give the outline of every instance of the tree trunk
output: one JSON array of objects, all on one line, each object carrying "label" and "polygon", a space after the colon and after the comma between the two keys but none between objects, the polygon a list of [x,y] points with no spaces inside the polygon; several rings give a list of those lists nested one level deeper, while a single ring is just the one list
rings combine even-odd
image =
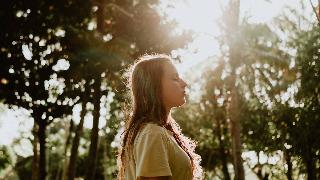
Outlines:
[{"label": "tree trunk", "polygon": [[307,168],[308,180],[314,180],[316,179],[315,170],[315,165],[313,160],[311,159],[310,158],[307,162]]},{"label": "tree trunk", "polygon": [[241,58],[240,57],[240,48],[237,43],[237,39],[239,32],[239,14],[240,0],[230,0],[229,5],[228,11],[226,12],[228,17],[227,20],[227,34],[229,50],[230,58],[229,60],[231,68],[230,87],[231,95],[231,99],[229,111],[230,118],[231,124],[232,146],[233,160],[235,175],[235,180],[244,180],[244,174],[243,161],[241,157],[242,150],[241,139],[241,125],[239,117],[238,93],[236,86],[236,75],[235,70],[239,67]]},{"label": "tree trunk", "polygon": [[67,178],[67,172],[69,165],[69,148],[71,143],[73,128],[74,130],[74,122],[71,118],[69,128],[67,128],[64,130],[68,133],[65,134],[67,134],[64,153],[64,158],[65,156],[62,168],[62,173],[58,175],[62,180],[66,180]]},{"label": "tree trunk", "polygon": [[[91,132],[91,136],[90,138],[91,142],[89,152],[88,162],[87,166],[88,166],[85,179],[88,180],[93,180],[95,176],[96,166],[97,162],[98,150],[99,134],[98,136],[99,130],[100,106],[100,99],[101,97],[100,92],[101,82],[101,78],[99,75],[96,79],[95,77],[94,89],[93,102],[94,106],[93,115],[93,126]],[[105,1],[103,0],[98,0],[97,21],[97,31],[102,34],[104,34],[105,30],[105,21],[104,13],[105,5]]]},{"label": "tree trunk", "polygon": [[314,161],[315,162],[312,154],[310,145],[307,145],[306,150],[306,159],[305,157],[307,172],[308,180],[314,180],[316,179],[315,168],[316,170],[315,165]]},{"label": "tree trunk", "polygon": [[38,126],[36,122],[37,121],[34,121],[33,130],[32,129],[34,139],[33,140],[32,145],[33,143],[33,152],[32,169],[32,175],[31,179],[34,180],[38,180],[39,169],[38,164],[39,166],[39,162],[38,145],[38,133],[37,135],[38,131]]},{"label": "tree trunk", "polygon": [[232,150],[234,163],[235,179],[238,180],[244,180],[244,176],[243,161],[241,155],[242,151],[241,138],[241,126],[239,117],[238,100],[237,90],[234,85],[231,91],[231,101],[230,114],[231,126],[232,146]]},{"label": "tree trunk", "polygon": [[[106,137],[105,139],[101,141],[100,146],[102,147],[103,157],[103,170],[104,180],[106,180],[110,179],[108,173],[108,163],[107,165],[108,157],[108,146],[107,144],[108,142]],[[105,130],[104,132],[106,132]],[[107,134],[106,135],[107,137]]]},{"label": "tree trunk", "polygon": [[[86,105],[88,101],[86,92],[83,97],[82,108],[80,115],[80,121],[76,129],[75,136],[72,144],[70,157],[68,169],[67,174],[67,179],[69,180],[73,180],[75,176],[76,159],[77,159],[79,143],[80,143],[80,137],[82,136],[83,130],[84,118],[86,114],[87,110],[86,109]],[[87,82],[86,84],[88,84]]]},{"label": "tree trunk", "polygon": [[285,158],[288,169],[286,173],[286,174],[288,180],[292,180],[292,167],[291,156],[289,150],[285,150],[284,153]]},{"label": "tree trunk", "polygon": [[227,154],[225,153],[225,149],[224,144],[222,138],[221,127],[220,120],[221,119],[217,118],[217,133],[219,141],[219,146],[220,156],[222,164],[222,170],[224,175],[224,179],[226,180],[230,180],[230,176],[228,171],[227,162]]},{"label": "tree trunk", "polygon": [[46,132],[45,134],[46,128],[46,120],[39,120],[38,123],[39,127],[38,132],[39,143],[40,147],[39,164],[39,179],[41,180],[45,180],[46,178],[46,173],[47,175],[46,168]]},{"label": "tree trunk", "polygon": [[260,164],[260,156],[259,151],[254,152],[256,153],[257,157],[257,163],[252,170],[253,170],[253,171],[257,176],[259,180],[263,180],[264,178],[263,173],[262,175],[262,171],[263,165]]},{"label": "tree trunk", "polygon": [[104,15],[105,3],[104,1],[106,0],[97,0],[98,4],[97,17],[97,29],[100,33],[104,33],[105,31],[105,20]]},{"label": "tree trunk", "polygon": [[93,115],[93,125],[90,138],[91,142],[89,152],[89,154],[87,166],[86,180],[93,180],[95,175],[97,160],[98,153],[98,149],[99,135],[98,137],[99,128],[100,108],[100,101],[101,95],[100,97],[101,78],[99,77],[95,79],[94,88],[93,102],[94,106]]}]

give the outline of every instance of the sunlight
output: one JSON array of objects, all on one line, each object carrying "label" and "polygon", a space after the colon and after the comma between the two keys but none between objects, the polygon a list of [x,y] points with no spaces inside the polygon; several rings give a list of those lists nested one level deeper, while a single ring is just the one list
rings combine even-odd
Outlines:
[{"label": "sunlight", "polygon": [[[102,129],[105,125],[106,127],[106,123],[110,118],[111,116],[110,111],[111,109],[110,104],[113,102],[115,94],[114,92],[109,92],[107,96],[104,95],[101,97],[100,108],[99,127],[99,129]],[[93,125],[93,117],[92,112],[94,108],[94,106],[93,104],[89,102],[86,106],[87,111],[88,111],[84,119],[84,125],[82,125],[86,128],[91,129]],[[77,124],[79,124],[80,120],[80,114],[82,109],[81,104],[75,104],[72,111],[72,117],[73,121]]]},{"label": "sunlight", "polygon": [[253,151],[247,151],[242,153],[242,158],[245,159],[250,167],[255,167],[258,163],[261,164],[269,164],[274,165],[278,163],[282,158],[283,157],[283,153],[280,151],[276,151],[271,154],[266,154],[262,151],[260,151],[257,155],[257,152]]},{"label": "sunlight", "polygon": [[31,51],[31,50],[28,45],[23,44],[22,47],[22,53],[25,58],[25,59],[30,60],[31,60],[33,55]]},{"label": "sunlight", "polygon": [[[178,66],[178,70],[182,75],[193,66],[206,60],[210,57],[220,55],[218,40],[215,38],[220,36],[220,29],[218,22],[222,15],[222,12],[226,7],[229,1],[213,0],[203,0],[199,1],[189,0],[180,0],[174,1],[164,0],[160,0],[160,3],[157,7],[158,12],[164,17],[163,20],[165,22],[174,20],[177,24],[177,26],[173,33],[173,36],[179,34],[185,30],[190,30],[194,32],[194,39],[186,48],[173,50],[171,53],[173,57],[181,57],[182,63]],[[267,1],[242,0],[240,4],[240,19],[246,18],[251,23],[271,23],[273,18],[280,14],[284,9],[284,7],[298,7],[300,0],[282,1],[277,1],[273,0]],[[202,71],[202,68],[197,70]]]},{"label": "sunlight", "polygon": [[70,66],[69,60],[68,62],[66,59],[59,59],[56,64],[56,65],[53,66],[52,69],[57,72],[63,70],[68,70]]},{"label": "sunlight", "polygon": [[221,6],[217,0],[201,0],[201,2],[197,1],[183,0],[179,0],[174,2],[166,0],[162,0],[159,5],[159,9],[162,14],[166,14],[167,20],[175,20],[178,24],[178,28],[191,30],[197,33],[208,33],[209,35],[213,35],[219,33],[219,29],[215,23],[216,20],[220,17],[221,13],[221,8],[218,8]]},{"label": "sunlight", "polygon": [[[317,171],[320,141],[312,137],[319,137],[320,111],[318,102],[320,94],[318,85],[320,57],[319,25],[320,21],[320,0],[222,0],[84,1],[80,3],[69,0],[62,5],[56,1],[45,1],[39,7],[32,3],[22,3],[18,1],[3,4],[1,16],[4,26],[1,30],[0,52],[2,53],[0,87],[0,179],[21,179],[28,177],[35,179],[83,179],[88,178],[121,179],[139,176],[162,176],[158,166],[160,161],[173,162],[175,157],[152,153],[154,149],[166,152],[182,148],[183,162],[166,164],[168,170],[184,166],[183,174],[171,171],[172,179],[317,179],[320,175]],[[175,73],[164,78],[169,67],[164,67],[162,53],[167,55]],[[137,171],[138,166],[147,167],[150,159],[159,160],[153,167]],[[154,139],[167,146],[155,146]],[[165,78],[167,83],[159,82]],[[136,105],[140,100],[143,105]],[[137,98],[135,91],[140,93]],[[308,151],[303,151],[306,146]]]},{"label": "sunlight", "polygon": [[[33,120],[30,116],[30,112],[28,110],[21,108],[16,108],[10,109],[6,106],[2,104],[0,104],[0,112],[1,110],[0,119],[0,145],[9,145],[13,143],[15,139],[20,137],[22,133],[23,134],[27,137],[33,136],[31,134],[31,130],[33,126]],[[24,157],[29,155],[32,154],[32,145],[30,148],[30,142],[24,140],[19,143],[15,143],[18,145],[15,150],[19,155],[24,156]]]},{"label": "sunlight", "polygon": [[194,41],[188,45],[187,49],[179,49],[172,51],[172,56],[176,57],[180,56],[182,60],[181,64],[177,66],[179,72],[183,75],[188,69],[211,56],[219,54],[218,42],[214,38],[219,35],[219,27],[217,21],[221,15],[221,5],[219,1],[215,0],[202,0],[200,4],[199,1],[181,0],[173,2],[166,0],[161,0],[158,9],[159,13],[165,17],[163,21],[176,21],[177,27],[173,35],[177,35],[184,30],[190,30],[194,32]]}]

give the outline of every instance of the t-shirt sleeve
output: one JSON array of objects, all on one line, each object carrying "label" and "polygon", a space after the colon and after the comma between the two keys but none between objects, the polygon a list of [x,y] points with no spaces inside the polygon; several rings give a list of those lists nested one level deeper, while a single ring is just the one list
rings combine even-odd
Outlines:
[{"label": "t-shirt sleeve", "polygon": [[136,177],[142,176],[146,177],[167,176],[172,176],[171,170],[169,164],[169,160],[168,143],[166,138],[164,134],[160,131],[156,131],[152,132],[149,132],[141,135],[141,136],[135,145]]}]

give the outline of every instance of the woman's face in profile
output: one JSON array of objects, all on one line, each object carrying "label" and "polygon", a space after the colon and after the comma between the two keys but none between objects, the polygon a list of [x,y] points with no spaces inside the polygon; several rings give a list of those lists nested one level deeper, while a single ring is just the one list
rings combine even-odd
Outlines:
[{"label": "woman's face in profile", "polygon": [[162,87],[163,99],[164,104],[167,109],[169,109],[173,107],[177,107],[182,105],[186,102],[185,97],[186,96],[185,89],[187,85],[179,76],[179,75],[174,65],[170,62],[166,62],[163,67]]}]

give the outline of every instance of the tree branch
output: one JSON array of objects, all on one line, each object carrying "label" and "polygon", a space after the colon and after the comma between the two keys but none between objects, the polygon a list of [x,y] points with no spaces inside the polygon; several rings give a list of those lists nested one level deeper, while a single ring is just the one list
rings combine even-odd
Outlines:
[{"label": "tree branch", "polygon": [[[309,0],[310,3],[315,14],[318,21],[319,26],[320,24],[320,16],[319,18],[320,14],[320,7],[319,8],[319,15],[316,8],[313,4],[312,1],[313,0]],[[318,5],[320,6],[320,0],[317,1],[319,2]]]}]

